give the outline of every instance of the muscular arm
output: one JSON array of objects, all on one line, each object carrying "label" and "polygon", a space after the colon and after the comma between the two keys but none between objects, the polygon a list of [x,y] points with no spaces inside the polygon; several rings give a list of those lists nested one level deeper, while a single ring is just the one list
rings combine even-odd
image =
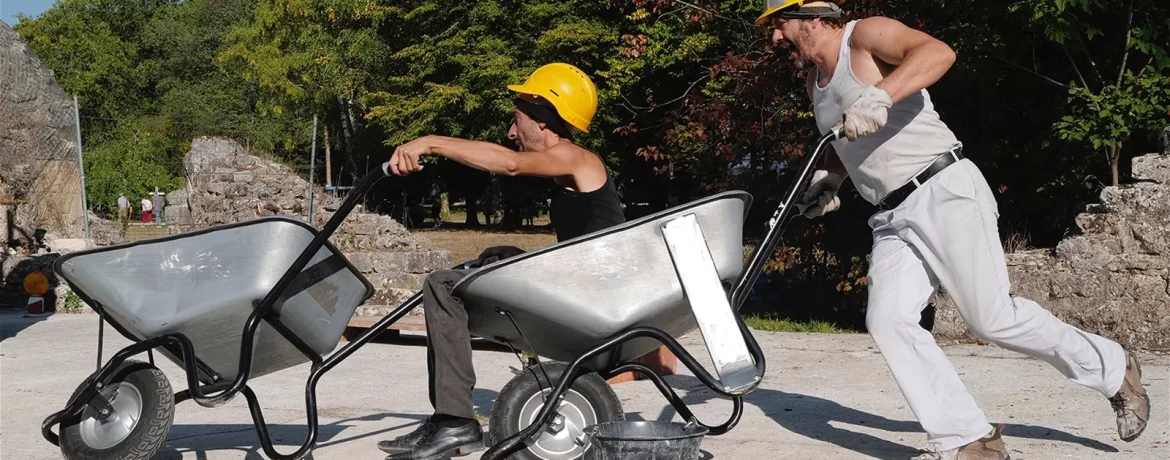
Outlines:
[{"label": "muscular arm", "polygon": [[438,136],[428,138],[429,149],[431,153],[452,159],[468,166],[498,174],[552,177],[572,175],[581,163],[581,156],[574,147],[565,145],[557,145],[540,152],[526,152],[521,154],[502,146],[493,143]]},{"label": "muscular arm", "polygon": [[899,21],[882,17],[871,17],[858,22],[853,32],[851,46],[852,48],[866,51],[879,60],[897,67],[874,86],[887,92],[894,103],[937,82],[953,64],[956,58],[954,51],[947,45],[925,33],[906,26]]}]

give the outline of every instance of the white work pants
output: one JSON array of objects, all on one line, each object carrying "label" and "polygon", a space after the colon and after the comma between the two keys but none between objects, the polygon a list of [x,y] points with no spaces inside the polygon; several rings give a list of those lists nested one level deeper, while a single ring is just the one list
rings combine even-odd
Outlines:
[{"label": "white work pants", "polygon": [[997,227],[998,211],[994,196],[978,168],[967,158],[944,169],[893,209],[876,213],[870,220],[874,241],[869,277],[867,327],[906,400],[928,436],[928,442],[940,452],[958,447],[990,434],[991,426],[931,334],[919,326],[920,315],[940,282],[973,333],[979,337],[1000,346],[1048,362],[1069,379],[1109,397],[1120,389],[1126,364],[1123,348],[1113,341],[1079,330],[1061,321],[1033,301],[1009,295],[1009,280]]}]

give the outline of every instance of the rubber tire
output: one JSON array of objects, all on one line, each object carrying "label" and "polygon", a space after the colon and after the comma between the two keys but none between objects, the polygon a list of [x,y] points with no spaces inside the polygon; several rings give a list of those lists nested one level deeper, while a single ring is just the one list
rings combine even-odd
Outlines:
[{"label": "rubber tire", "polygon": [[[545,377],[545,373],[555,382],[559,382],[561,376],[568,366],[564,363],[544,363],[544,372],[537,366],[529,366],[524,373],[513,378],[500,392],[494,404],[489,423],[489,431],[486,441],[489,448],[526,428],[527,424],[520,424],[519,416],[525,402],[533,395],[541,391],[541,384],[545,389],[552,386]],[[625,420],[620,399],[609,384],[596,373],[588,373],[577,378],[570,388],[578,392],[592,405],[598,416],[597,423]],[[510,456],[509,460],[543,460],[526,448]]]},{"label": "rubber tire", "polygon": [[[122,442],[107,449],[94,449],[83,441],[80,432],[82,412],[61,422],[60,439],[60,447],[65,459],[72,460],[146,460],[153,458],[164,444],[172,426],[175,409],[174,394],[169,381],[159,369],[147,363],[128,359],[113,376],[107,385],[125,382],[137,388],[143,399],[142,415],[133,430]],[[71,396],[70,401],[78,395],[87,384],[83,383]]]}]

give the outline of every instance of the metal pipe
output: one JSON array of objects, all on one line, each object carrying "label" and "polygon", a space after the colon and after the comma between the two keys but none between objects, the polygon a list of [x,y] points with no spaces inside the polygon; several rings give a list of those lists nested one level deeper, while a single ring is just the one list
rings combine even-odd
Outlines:
[{"label": "metal pipe", "polygon": [[792,210],[796,204],[797,197],[803,192],[807,182],[815,168],[817,161],[827,146],[841,135],[841,124],[832,128],[830,132],[821,137],[807,158],[802,169],[785,197],[778,206],[769,222],[770,226],[762,243],[753,251],[748,265],[737,280],[731,292],[730,300],[733,307],[738,311],[746,297],[747,293],[757,280],[766,261],[770,259],[788,221],[794,214]]},{"label": "metal pipe", "polygon": [[89,240],[90,238],[87,198],[86,191],[85,170],[83,158],[82,141],[80,127],[79,106],[77,97],[74,94],[74,103],[75,127],[77,142],[77,150],[79,165],[81,187],[81,207],[83,223],[84,239]]},{"label": "metal pipe", "polygon": [[313,225],[314,210],[314,176],[315,158],[317,143],[317,130],[318,122],[317,115],[314,115],[313,122],[313,134],[312,138],[310,170],[307,195],[308,193],[308,221],[310,225]]}]

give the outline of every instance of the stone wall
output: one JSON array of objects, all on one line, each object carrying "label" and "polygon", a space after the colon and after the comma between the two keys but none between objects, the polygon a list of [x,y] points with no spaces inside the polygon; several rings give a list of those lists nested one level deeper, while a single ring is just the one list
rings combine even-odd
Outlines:
[{"label": "stone wall", "polygon": [[[1150,154],[1132,159],[1133,184],[1105,188],[1100,195],[1100,203],[1091,205],[1074,220],[1081,234],[1066,238],[1053,249],[1007,254],[1006,258],[1012,286],[1012,294],[1036,301],[1059,318],[1081,329],[1116,340],[1124,346],[1153,351],[1170,351],[1170,155]],[[935,334],[941,338],[974,340],[950,299],[942,295],[936,298]]]},{"label": "stone wall", "polygon": [[[195,138],[184,162],[187,178],[187,188],[168,193],[165,214],[167,223],[172,232],[186,231],[273,215],[282,215],[304,219],[308,218],[308,182],[288,167],[250,154],[233,140],[215,137]],[[373,284],[377,293],[357,315],[374,315],[384,311],[383,306],[394,306],[421,287],[422,278],[431,271],[451,266],[449,252],[435,249],[427,238],[410,232],[391,217],[363,212],[359,207],[350,214],[330,240]],[[313,226],[320,229],[341,204],[341,200],[325,194],[322,187],[315,187]]]},{"label": "stone wall", "polygon": [[36,230],[41,229],[55,234],[62,238],[80,238],[82,234],[82,210],[80,192],[80,177],[76,146],[76,131],[72,99],[59,86],[52,71],[44,67],[15,31],[0,22],[0,207],[4,208],[0,215],[0,243],[28,246]]}]

